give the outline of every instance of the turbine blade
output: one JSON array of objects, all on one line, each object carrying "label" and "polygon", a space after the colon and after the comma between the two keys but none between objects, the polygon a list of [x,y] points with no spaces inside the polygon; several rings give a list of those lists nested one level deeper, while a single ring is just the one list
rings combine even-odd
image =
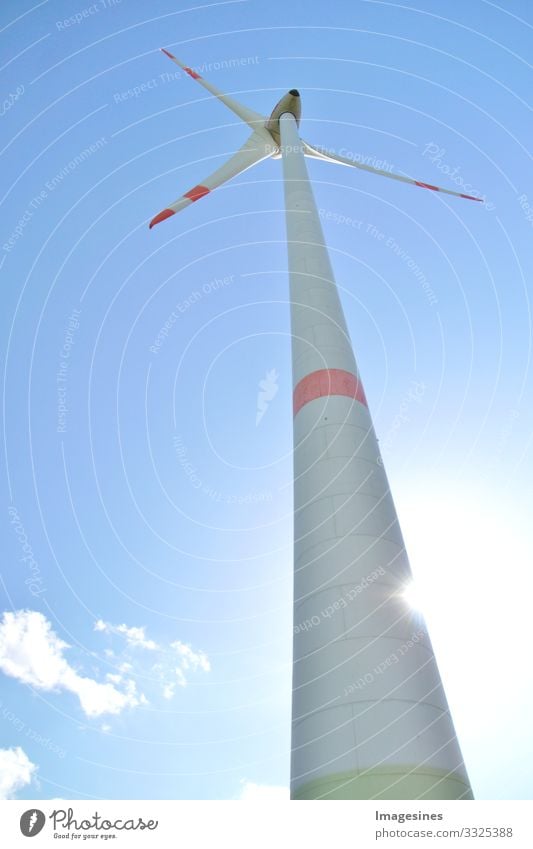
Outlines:
[{"label": "turbine blade", "polygon": [[221,91],[203,78],[193,69],[185,65],[171,53],[162,47],[161,51],[167,56],[208,91],[216,97],[233,112],[253,129],[265,124],[266,118],[258,113],[241,104]]},{"label": "turbine blade", "polygon": [[327,152],[319,147],[314,147],[303,141],[304,155],[324,161],[332,162],[359,169],[423,188],[448,194],[454,196],[475,201],[483,202],[483,198],[476,197],[417,180],[359,163],[347,158]]},{"label": "turbine blade", "polygon": [[277,149],[268,132],[264,131],[254,131],[242,147],[218,169],[199,184],[195,186],[154,217],[150,223],[150,229],[155,225],[183,209],[206,195],[221,185],[254,165],[276,153]]}]

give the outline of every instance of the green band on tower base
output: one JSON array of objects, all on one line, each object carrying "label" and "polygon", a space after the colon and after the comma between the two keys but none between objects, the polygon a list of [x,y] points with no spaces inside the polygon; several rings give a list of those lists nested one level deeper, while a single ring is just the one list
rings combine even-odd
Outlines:
[{"label": "green band on tower base", "polygon": [[459,775],[432,768],[397,767],[397,766],[333,774],[315,779],[301,785],[291,792],[291,798],[295,800],[309,800],[314,799],[337,800],[389,799],[400,800],[444,800],[461,799],[470,800],[474,798],[469,784]]}]

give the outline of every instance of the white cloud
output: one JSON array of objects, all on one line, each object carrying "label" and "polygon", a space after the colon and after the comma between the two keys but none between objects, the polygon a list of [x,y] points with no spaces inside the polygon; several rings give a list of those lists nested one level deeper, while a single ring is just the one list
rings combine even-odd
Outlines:
[{"label": "white cloud", "polygon": [[38,767],[31,762],[21,747],[7,749],[0,749],[0,800],[10,799],[16,791],[30,783]]},{"label": "white cloud", "polygon": [[202,651],[194,651],[189,644],[185,644],[179,641],[171,643],[171,648],[175,650],[181,660],[181,668],[184,670],[192,669],[194,672],[198,669],[209,672],[211,668],[209,660],[206,654]]},{"label": "white cloud", "polygon": [[167,680],[166,675],[172,675],[160,665],[157,666],[160,672],[160,677],[163,683],[163,697],[168,700],[172,699],[175,694],[176,688],[177,686],[182,687],[186,687],[188,682],[183,671],[178,667],[174,669],[175,679],[174,681],[173,677]]},{"label": "white cloud", "polygon": [[[99,619],[94,623],[94,631],[123,637],[127,645],[121,656],[114,654],[113,658],[116,668],[113,673],[108,673],[106,677],[109,682],[117,685],[121,683],[121,676],[132,671],[130,649],[143,649],[156,653],[152,656],[155,661],[150,668],[152,676],[159,682],[164,700],[172,700],[178,687],[187,687],[189,674],[200,672],[209,672],[211,668],[208,656],[204,651],[192,649],[191,645],[178,640],[168,645],[161,645],[148,637],[144,627],[129,626],[125,624],[118,625]],[[135,661],[137,670],[139,666],[139,655],[135,655]]]},{"label": "white cloud", "polygon": [[181,687],[186,687],[187,685],[187,681],[183,672],[180,668],[176,668],[175,671],[176,676],[178,685]]},{"label": "white cloud", "polygon": [[243,801],[248,801],[266,803],[273,803],[283,801],[289,801],[290,797],[289,788],[284,786],[268,785],[257,784],[246,780],[242,780],[242,790],[239,799]]},{"label": "white cloud", "polygon": [[166,683],[163,688],[163,697],[168,700],[172,699],[175,693],[175,683]]},{"label": "white cloud", "polygon": [[147,639],[144,627],[128,626],[124,624],[116,625],[111,624],[99,619],[94,623],[94,630],[107,633],[118,634],[124,636],[128,645],[133,648],[141,648],[154,651],[160,648],[153,640]]},{"label": "white cloud", "polygon": [[[180,641],[175,641],[169,645],[172,650],[170,666],[168,662],[168,655],[152,667],[152,672],[161,680],[163,697],[168,700],[173,699],[177,687],[185,688],[188,683],[186,673],[199,671],[209,672],[211,668],[209,660],[205,652],[193,650],[191,646]],[[179,666],[175,666],[174,652],[178,655]]]},{"label": "white cloud", "polygon": [[5,612],[0,627],[0,670],[9,676],[39,689],[57,691],[66,690],[76,695],[85,714],[92,718],[106,713],[118,714],[127,707],[134,707],[140,704],[144,699],[137,693],[134,681],[125,682],[125,690],[119,690],[111,683],[100,683],[93,679],[81,675],[65,660],[64,651],[70,647],[52,630],[51,624],[39,611],[21,610],[14,612]]}]

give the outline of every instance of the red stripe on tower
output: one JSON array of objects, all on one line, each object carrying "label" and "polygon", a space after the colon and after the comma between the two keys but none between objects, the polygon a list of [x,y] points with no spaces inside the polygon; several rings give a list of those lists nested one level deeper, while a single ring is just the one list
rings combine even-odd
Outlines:
[{"label": "red stripe on tower", "polygon": [[350,397],[368,407],[362,384],[353,373],[340,369],[323,369],[308,374],[296,385],[293,395],[293,412],[295,416],[304,405],[318,398],[333,395],[338,395]]},{"label": "red stripe on tower", "polygon": [[209,193],[210,189],[202,185],[197,185],[188,192],[184,194],[184,196],[194,202],[200,199]]}]

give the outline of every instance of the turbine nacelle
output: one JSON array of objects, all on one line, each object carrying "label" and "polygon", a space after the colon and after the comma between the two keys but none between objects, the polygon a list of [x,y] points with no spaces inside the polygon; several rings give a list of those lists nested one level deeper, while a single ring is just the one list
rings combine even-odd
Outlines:
[{"label": "turbine nacelle", "polygon": [[279,121],[281,116],[285,113],[289,113],[293,115],[299,127],[301,115],[301,100],[299,92],[294,88],[284,95],[276,105],[269,118],[265,123],[265,127],[272,136],[278,146],[280,143],[280,130]]}]

